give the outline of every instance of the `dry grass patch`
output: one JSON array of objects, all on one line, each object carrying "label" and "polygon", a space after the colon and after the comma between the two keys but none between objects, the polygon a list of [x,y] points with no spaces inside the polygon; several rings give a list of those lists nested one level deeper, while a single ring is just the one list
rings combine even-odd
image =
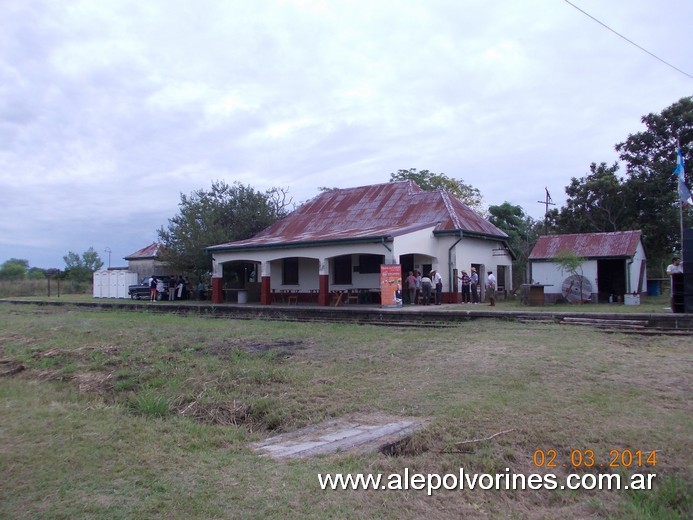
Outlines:
[{"label": "dry grass patch", "polygon": [[226,403],[202,403],[198,401],[193,401],[184,405],[175,407],[177,412],[180,416],[193,418],[198,421],[208,424],[229,425],[234,425],[236,426],[245,424],[251,418],[251,407],[246,404],[240,404],[234,401]]},{"label": "dry grass patch", "polygon": [[[25,370],[0,378],[0,479],[0,517],[17,518],[55,517],[244,518],[446,518],[462,515],[472,518],[681,518],[691,514],[691,355],[689,338],[609,334],[587,327],[483,321],[448,328],[404,329],[355,325],[218,320],[150,314],[86,312],[37,313],[29,306],[9,312],[0,306],[0,365],[22,364]],[[599,463],[608,462],[609,450],[658,450],[657,467],[640,469],[658,474],[655,491],[638,493],[583,491],[449,491],[428,496],[420,491],[325,492],[318,489],[317,474],[344,472],[415,473],[506,472],[529,474],[548,470],[534,465],[535,450],[554,450],[563,463],[573,450],[593,449]],[[353,413],[431,418],[427,426],[386,453],[344,454],[293,461],[270,461],[250,451],[249,443]],[[563,475],[571,469],[560,465],[554,472]]]}]

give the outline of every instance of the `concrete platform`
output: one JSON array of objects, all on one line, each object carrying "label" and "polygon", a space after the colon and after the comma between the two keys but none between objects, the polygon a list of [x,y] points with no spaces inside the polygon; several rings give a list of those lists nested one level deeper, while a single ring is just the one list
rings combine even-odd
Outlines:
[{"label": "concrete platform", "polygon": [[0,304],[61,306],[139,312],[168,313],[237,319],[255,319],[312,322],[347,322],[365,324],[404,326],[428,326],[453,325],[473,320],[496,319],[524,322],[543,322],[566,323],[565,318],[578,318],[598,320],[638,320],[646,323],[644,330],[654,330],[693,331],[693,313],[679,314],[618,313],[610,312],[570,312],[567,307],[561,310],[550,306],[531,311],[515,310],[507,311],[485,305],[465,306],[458,304],[444,304],[440,306],[407,306],[399,308],[383,308],[378,305],[348,305],[337,307],[329,307],[310,305],[289,305],[283,304],[263,305],[250,303],[246,304],[214,304],[194,301],[153,303],[127,300],[101,300],[90,302],[50,301],[43,299],[28,299],[18,300],[4,299]]},{"label": "concrete platform", "polygon": [[292,432],[275,436],[251,445],[253,449],[265,455],[276,459],[299,458],[356,451],[378,451],[411,435],[426,424],[426,420],[421,418],[392,416],[379,414],[370,414],[366,415],[353,415],[311,426]]}]

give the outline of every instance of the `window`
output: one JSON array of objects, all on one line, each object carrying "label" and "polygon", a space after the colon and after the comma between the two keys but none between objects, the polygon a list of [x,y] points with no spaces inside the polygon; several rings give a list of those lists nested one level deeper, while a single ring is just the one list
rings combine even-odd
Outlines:
[{"label": "window", "polygon": [[364,255],[359,255],[359,272],[362,274],[380,274],[380,267],[383,262],[383,255],[371,255],[368,254]]},{"label": "window", "polygon": [[282,277],[282,285],[299,285],[299,266],[298,257],[293,257],[289,258],[283,258]]},{"label": "window", "polygon": [[422,276],[429,276],[432,270],[432,264],[428,263],[429,264],[422,264],[421,268],[421,272]]},{"label": "window", "polygon": [[351,255],[342,255],[334,258],[333,262],[334,268],[334,284],[339,285],[350,285],[352,282],[352,259]]}]

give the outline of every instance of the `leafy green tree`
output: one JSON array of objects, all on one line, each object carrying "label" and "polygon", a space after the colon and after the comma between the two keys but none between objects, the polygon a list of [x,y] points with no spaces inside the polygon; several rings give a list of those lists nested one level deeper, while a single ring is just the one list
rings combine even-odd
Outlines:
[{"label": "leafy green tree", "polygon": [[160,258],[178,271],[198,275],[211,271],[211,258],[204,249],[210,246],[249,238],[256,234],[287,214],[287,208],[293,203],[286,190],[281,188],[273,188],[263,193],[237,182],[230,185],[222,181],[214,181],[210,190],[198,190],[187,196],[181,193],[181,201],[179,205],[179,214],[170,219],[166,230],[162,227],[158,232],[161,245]]},{"label": "leafy green tree", "polygon": [[516,288],[520,284],[526,282],[527,267],[529,254],[534,246],[542,228],[542,223],[536,221],[525,213],[522,207],[505,201],[502,205],[493,205],[488,208],[489,215],[488,220],[497,227],[510,236],[508,242],[515,255],[515,259],[513,263],[513,284]]},{"label": "leafy green tree", "polygon": [[[614,146],[620,158],[626,165],[625,179],[618,176],[618,165],[591,164],[589,174],[581,179],[573,178],[565,190],[568,196],[567,205],[559,210],[553,209],[547,213],[547,224],[551,232],[567,233],[619,231],[639,228],[643,234],[643,240],[648,257],[648,268],[651,276],[663,276],[664,270],[673,252],[680,249],[680,209],[677,191],[677,180],[673,173],[676,163],[676,149],[679,144],[684,158],[690,158],[693,153],[693,97],[687,97],[680,100],[658,114],[651,113],[641,118],[647,130],[629,135],[625,141]],[[693,226],[693,215],[689,207],[683,211],[684,227]]]},{"label": "leafy green tree", "polygon": [[562,272],[568,272],[571,276],[575,276],[577,280],[578,290],[580,300],[579,303],[584,303],[584,296],[583,283],[584,279],[583,272],[583,266],[587,258],[581,257],[571,250],[567,249],[566,250],[560,251],[554,256],[554,260],[559,266]]},{"label": "leafy green tree", "polygon": [[3,263],[0,267],[0,280],[9,280],[13,281],[25,279],[27,274],[29,264],[28,260],[12,258]]},{"label": "leafy green tree", "polygon": [[594,162],[590,166],[590,174],[580,179],[573,177],[570,184],[565,190],[568,197],[566,206],[560,209],[557,219],[557,225],[563,233],[607,232],[628,229],[633,223],[633,216],[628,203],[628,185],[616,175],[619,168],[618,163],[608,166],[603,162],[598,165]]},{"label": "leafy green tree", "polygon": [[45,279],[46,275],[46,270],[36,267],[31,267],[27,272],[27,278],[31,280],[38,280]]},{"label": "leafy green tree", "polygon": [[91,281],[94,272],[102,268],[104,264],[95,250],[91,247],[81,255],[74,252],[70,251],[63,258],[66,265],[65,274],[66,278],[75,282],[86,282]]},{"label": "leafy green tree", "polygon": [[427,170],[418,170],[414,167],[407,170],[400,169],[398,172],[390,174],[390,182],[409,180],[413,181],[424,190],[430,190],[443,189],[449,192],[468,206],[480,214],[483,213],[483,198],[479,190],[470,185],[465,183],[462,179],[453,179],[442,173],[434,173]]},{"label": "leafy green tree", "polygon": [[574,251],[567,249],[559,252],[555,255],[553,260],[558,264],[562,272],[567,272],[571,275],[578,275],[583,276],[582,267],[586,260],[585,258],[579,256]]},{"label": "leafy green tree", "polygon": [[[632,223],[643,231],[643,239],[648,255],[648,266],[657,277],[662,275],[672,253],[680,249],[680,209],[677,191],[677,180],[673,173],[676,162],[676,147],[680,146],[684,159],[688,159],[688,165],[693,163],[693,96],[683,98],[658,114],[651,113],[642,117],[642,122],[646,127],[645,131],[629,135],[627,139],[615,146],[621,160],[626,162],[628,201],[629,209],[633,214]],[[684,227],[693,226],[693,215],[689,207],[683,211]]]}]

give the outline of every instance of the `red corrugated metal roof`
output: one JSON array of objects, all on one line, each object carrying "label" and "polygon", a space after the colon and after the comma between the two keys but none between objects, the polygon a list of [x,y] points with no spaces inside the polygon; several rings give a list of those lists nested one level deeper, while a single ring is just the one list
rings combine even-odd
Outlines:
[{"label": "red corrugated metal roof", "polygon": [[159,243],[153,243],[124,258],[126,260],[135,260],[140,259],[157,258],[160,247]]},{"label": "red corrugated metal roof", "polygon": [[503,241],[508,236],[464,204],[443,190],[425,191],[411,181],[401,181],[346,189],[338,189],[325,192],[304,204],[289,215],[250,239],[214,246],[208,249],[230,249],[338,240],[353,240],[394,236],[423,227],[434,226],[436,231],[453,231],[460,230],[466,233],[498,238]]},{"label": "red corrugated metal roof", "polygon": [[562,235],[540,236],[529,257],[530,260],[547,260],[555,258],[557,254],[566,250],[574,252],[579,256],[586,258],[624,257],[632,257],[636,252],[641,236],[641,230],[601,233],[568,234]]}]

